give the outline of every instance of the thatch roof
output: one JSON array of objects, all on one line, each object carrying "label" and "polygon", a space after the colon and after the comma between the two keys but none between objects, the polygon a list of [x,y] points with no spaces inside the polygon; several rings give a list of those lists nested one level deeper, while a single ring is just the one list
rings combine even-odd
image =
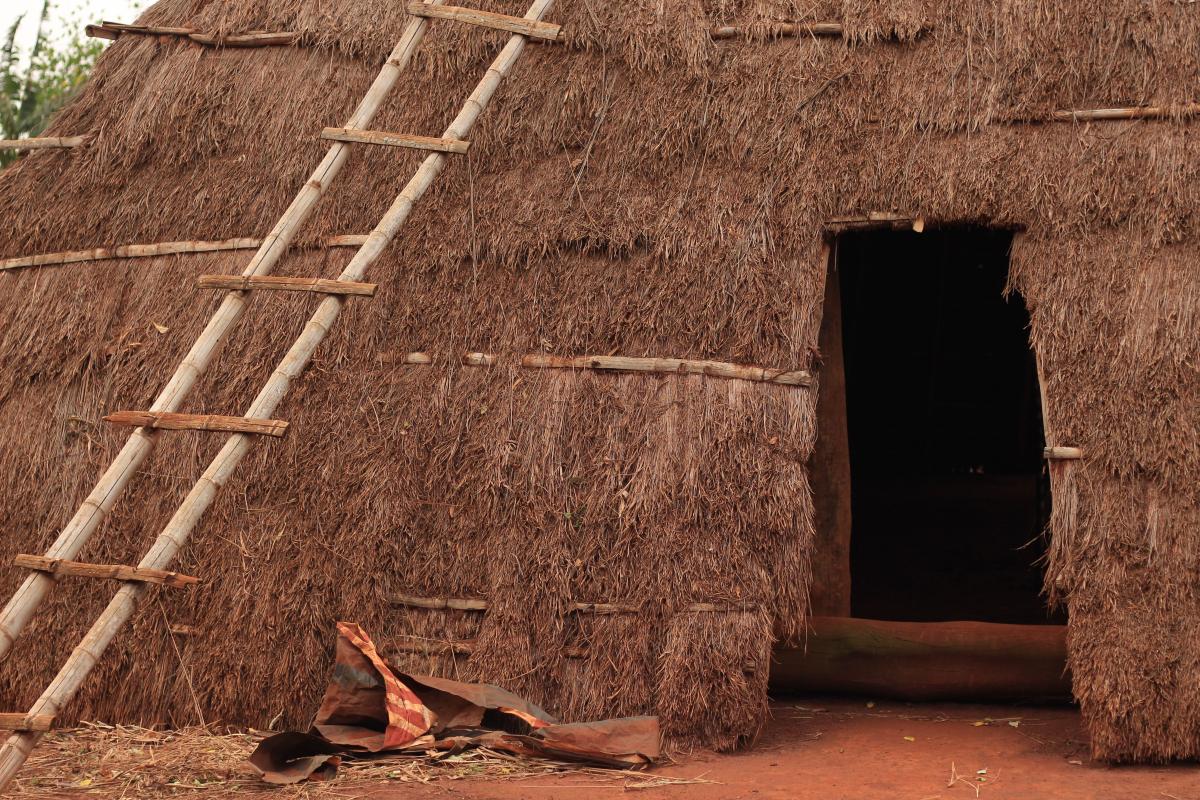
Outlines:
[{"label": "thatch roof", "polygon": [[[477,642],[470,660],[436,656],[414,666],[503,683],[567,717],[659,711],[670,734],[728,746],[755,734],[765,715],[765,679],[773,635],[793,641],[803,632],[813,523],[805,465],[815,437],[814,390],[695,377],[653,378],[458,366],[462,351],[696,357],[813,371],[823,288],[822,222],[879,208],[921,214],[929,221],[1020,227],[1011,280],[1030,306],[1056,443],[1084,447],[1087,460],[1057,466],[1049,583],[1071,609],[1071,668],[1098,755],[1119,759],[1200,755],[1200,642],[1190,633],[1200,615],[1200,379],[1200,272],[1196,265],[1200,145],[1184,118],[1091,124],[1040,123],[1057,110],[1147,104],[1177,107],[1197,99],[1200,18],[1189,4],[850,0],[840,2],[599,4],[585,0],[550,13],[567,27],[565,46],[531,46],[475,133],[470,156],[449,169],[372,276],[380,295],[353,305],[279,415],[293,424],[286,441],[260,444],[209,515],[178,568],[210,582],[191,594],[158,595],[110,653],[77,709],[83,716],[192,719],[193,689],[209,717],[260,723],[289,708],[302,723],[323,683],[335,618],[354,618],[383,642],[406,634]],[[56,119],[51,135],[94,135],[86,148],[33,154],[0,176],[0,256],[145,242],[263,236],[325,151],[317,132],[343,123],[404,26],[403,4],[378,0],[162,0],[141,21],[218,32],[301,31],[297,47],[213,50],[176,38],[124,36],[106,52],[82,95]],[[146,407],[218,302],[191,287],[197,274],[240,272],[246,252],[89,263],[0,274],[0,475],[4,553],[38,551],[71,513],[125,435],[96,424],[108,410]],[[459,108],[502,36],[436,22],[420,56],[374,128],[436,135]],[[132,563],[220,444],[215,437],[178,433],[163,443],[85,559]],[[251,312],[186,409],[240,414],[304,321],[311,299],[255,295]],[[302,241],[368,232],[420,158],[391,148],[360,148]],[[21,708],[47,680],[105,597],[90,586],[62,585],[4,674],[7,707]],[[287,259],[279,274],[335,276],[349,251],[312,248]],[[392,608],[390,596],[488,597],[489,613]],[[769,38],[769,20],[841,20],[845,38]],[[644,605],[643,615],[572,615],[577,600]],[[432,366],[388,364],[380,352],[429,351]],[[675,613],[695,602],[745,605],[743,612]],[[714,24],[749,26],[751,37],[713,41]],[[166,623],[196,626],[196,636],[171,638]]]}]

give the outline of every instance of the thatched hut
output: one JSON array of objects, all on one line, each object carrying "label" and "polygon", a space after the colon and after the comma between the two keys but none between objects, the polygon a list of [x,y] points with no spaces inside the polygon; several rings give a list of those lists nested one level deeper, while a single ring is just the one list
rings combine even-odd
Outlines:
[{"label": "thatched hut", "polygon": [[[1012,437],[1083,458],[1053,460],[1045,589],[1069,614],[1069,667],[1097,755],[1116,760],[1200,757],[1200,385],[1199,148],[1191,123],[1200,77],[1197,6],[1161,0],[1104,3],[835,0],[811,3],[562,3],[548,17],[565,25],[562,44],[530,46],[458,157],[369,276],[379,294],[352,303],[280,410],[289,436],[258,443],[187,546],[177,568],[204,581],[195,591],[154,594],[106,655],[73,709],[84,718],[304,722],[325,680],[335,619],[357,620],[411,669],[500,682],[568,718],[656,711],[670,736],[726,747],[751,739],[764,721],[771,646],[802,643],[809,611],[849,613],[845,480],[862,432],[912,427],[923,441],[962,440],[964,428],[937,428],[914,410],[947,364],[1008,364],[962,314],[935,334],[960,349],[931,351],[928,298],[947,283],[902,275],[928,261],[916,242],[939,242],[945,265],[1000,270],[988,297],[1024,303],[1044,401]],[[89,138],[78,148],[36,150],[0,175],[0,257],[136,244],[264,237],[326,151],[320,130],[344,123],[407,23],[402,3],[379,0],[160,0],[139,22],[204,32],[204,36],[121,34],[48,135]],[[47,546],[129,433],[99,421],[109,411],[147,408],[221,299],[194,286],[199,274],[239,274],[249,250],[84,261],[0,272],[0,546],[7,557]],[[369,232],[423,156],[410,150],[361,146],[276,274],[334,277],[353,252],[329,239]],[[506,35],[438,21],[372,128],[435,136],[454,115]],[[134,564],[223,441],[215,434],[166,434],[82,559]],[[184,405],[184,411],[240,415],[306,320],[312,297],[256,291],[244,321]],[[8,660],[1,683],[5,709],[27,708],[110,595],[92,583],[63,581]],[[527,355],[702,359],[813,374],[810,386],[680,373],[528,368]],[[889,348],[845,370],[849,394],[893,400],[906,414],[856,428],[854,405],[829,394],[833,306],[865,324],[895,310],[852,346]],[[936,460],[948,474],[993,474],[971,452],[929,458],[901,437],[870,464],[899,475]],[[828,303],[831,243],[843,291],[851,270],[890,269],[894,302]],[[283,45],[223,48],[223,37],[254,31],[297,33]],[[423,607],[412,598],[486,601],[486,609]],[[907,228],[882,241],[842,231],[875,225]],[[494,354],[487,367],[463,363],[465,352]],[[1027,376],[1032,362],[1013,357],[1010,375]],[[525,8],[488,1],[483,8],[521,15]]]}]

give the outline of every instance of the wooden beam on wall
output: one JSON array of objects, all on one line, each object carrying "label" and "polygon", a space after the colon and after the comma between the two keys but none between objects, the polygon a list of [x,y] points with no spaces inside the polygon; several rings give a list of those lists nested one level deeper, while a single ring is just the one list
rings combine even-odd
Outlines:
[{"label": "wooden beam on wall", "polygon": [[813,23],[772,23],[760,26],[719,26],[712,29],[710,33],[712,40],[726,40],[747,37],[762,30],[764,38],[805,36],[818,37],[840,37],[844,35],[844,26],[838,22],[817,22]]},{"label": "wooden beam on wall", "polygon": [[20,139],[0,139],[0,149],[5,150],[67,149],[78,147],[84,145],[89,137],[85,135],[69,137],[35,137]]},{"label": "wooden beam on wall", "polygon": [[281,420],[249,418],[219,415],[210,415],[141,411],[118,411],[103,417],[103,421],[119,425],[164,430],[192,430],[263,435],[282,438],[289,426],[288,422]]},{"label": "wooden beam on wall", "polygon": [[458,154],[465,154],[470,146],[470,141],[389,132],[327,127],[322,131],[321,138],[326,140],[399,147],[422,150]]},{"label": "wooden beam on wall", "polygon": [[13,564],[18,567],[66,577],[85,577],[157,584],[177,588],[183,588],[200,583],[198,578],[169,571],[121,565],[84,563],[26,554],[20,554],[14,557]]},{"label": "wooden beam on wall", "polygon": [[[145,258],[171,255],[259,249],[263,240],[254,238],[234,238],[220,241],[186,241],[127,245],[16,257],[0,260],[0,271],[33,267],[52,266],[115,259]],[[325,247],[360,247],[365,243],[366,235],[343,235],[328,238],[321,244]]]},{"label": "wooden beam on wall", "polygon": [[243,48],[292,45],[300,41],[301,33],[288,31],[276,32],[257,31],[221,36],[200,32],[191,28],[132,25],[105,21],[101,23],[86,26],[85,32],[88,37],[110,40],[117,40],[121,35],[170,36],[185,38],[205,46]]},{"label": "wooden beam on wall", "polygon": [[378,284],[335,280],[329,279],[275,276],[217,275],[201,275],[198,280],[198,286],[202,288],[247,291],[259,289],[339,295],[373,297],[378,287]]},{"label": "wooden beam on wall", "polygon": [[561,33],[561,25],[529,20],[524,18],[456,6],[434,6],[416,0],[408,3],[407,10],[410,15],[421,17],[450,20],[478,26],[491,28],[547,41],[556,41]]}]

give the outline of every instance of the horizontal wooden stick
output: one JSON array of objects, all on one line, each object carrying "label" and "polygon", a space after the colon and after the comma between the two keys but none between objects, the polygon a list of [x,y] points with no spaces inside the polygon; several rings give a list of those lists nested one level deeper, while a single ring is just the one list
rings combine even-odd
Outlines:
[{"label": "horizontal wooden stick", "polygon": [[591,356],[565,357],[537,354],[522,357],[521,365],[530,368],[590,369],[632,372],[642,372],[701,375],[789,385],[807,386],[811,384],[811,375],[807,371],[776,369],[716,361],[668,358],[640,358],[616,356]]},{"label": "horizontal wooden stick", "polygon": [[221,37],[211,34],[202,33],[190,28],[130,25],[106,21],[99,24],[86,26],[85,31],[86,35],[93,38],[116,40],[123,34],[132,34],[156,36],[176,36],[186,38],[206,46],[247,47],[283,46],[294,44],[301,38],[299,32],[274,32],[254,31],[241,34],[232,34]]},{"label": "horizontal wooden stick", "polygon": [[327,140],[378,145],[402,147],[421,150],[443,152],[457,154],[465,154],[470,146],[470,142],[465,140],[430,137],[390,132],[327,127],[321,132],[321,138]]},{"label": "horizontal wooden stick", "polygon": [[35,732],[46,732],[51,730],[54,726],[56,719],[55,715],[31,715],[19,712],[15,713],[6,712],[0,714],[0,730]]},{"label": "horizontal wooden stick", "polygon": [[[567,357],[542,354],[532,354],[521,357],[518,363],[521,367],[535,369],[584,369],[671,374],[692,374],[786,385],[811,386],[811,374],[804,370],[785,370],[715,361],[669,358],[644,358],[613,356],[589,356]],[[420,351],[405,353],[387,352],[379,353],[377,357],[382,364],[430,365],[434,361],[429,354]],[[491,367],[501,362],[498,355],[472,351],[463,355],[459,362],[466,366]]]},{"label": "horizontal wooden stick", "polygon": [[1083,458],[1083,452],[1081,448],[1068,446],[1053,446],[1044,448],[1043,455],[1046,460],[1078,460]]},{"label": "horizontal wooden stick", "polygon": [[[17,257],[0,260],[0,271],[32,267],[53,266],[111,259],[142,258],[181,254],[258,249],[262,244],[262,239],[234,238],[220,241],[187,241],[125,245],[108,248],[99,248]],[[365,243],[366,235],[342,235],[329,238],[322,243],[324,247],[360,247]]]},{"label": "horizontal wooden stick", "polygon": [[103,417],[104,421],[118,425],[167,430],[194,430],[265,435],[275,437],[282,437],[289,426],[288,422],[281,420],[249,418],[229,416],[140,411],[120,411]]},{"label": "horizontal wooden stick", "polygon": [[[433,598],[404,595],[393,595],[390,599],[391,605],[438,610],[487,611],[490,602],[481,599]],[[587,603],[575,602],[570,604],[569,611],[574,613],[609,614],[632,614],[641,613],[642,607],[629,604],[603,603]],[[720,605],[709,603],[692,603],[678,610],[682,613],[725,613],[757,610],[757,604],[735,605]]]},{"label": "horizontal wooden stick", "polygon": [[86,143],[88,136],[75,136],[73,137],[36,137],[21,139],[0,139],[0,150],[25,150],[71,148],[77,147]]},{"label": "horizontal wooden stick", "polygon": [[[475,653],[477,646],[476,640],[443,641],[425,640],[391,642],[383,648],[388,652],[434,656],[457,656],[470,657]],[[588,657],[590,652],[588,648],[577,646],[565,646],[557,650],[558,654],[567,659],[583,659]],[[758,669],[757,664],[746,663],[742,665],[742,670],[750,675]]]},{"label": "horizontal wooden stick", "polygon": [[326,294],[374,297],[378,284],[334,280],[328,279],[272,276],[220,275],[201,275],[197,281],[200,288],[248,291],[259,289],[318,293]]},{"label": "horizontal wooden stick", "polygon": [[531,20],[502,14],[455,6],[440,6],[428,5],[418,0],[408,4],[407,9],[409,14],[415,16],[451,20],[504,31],[547,41],[556,41],[561,31],[560,25]]},{"label": "horizontal wooden stick", "polygon": [[[475,640],[453,641],[442,641],[423,640],[407,642],[393,642],[386,649],[396,652],[423,655],[439,655],[470,656],[475,652],[476,644]],[[577,659],[587,657],[587,651],[580,647],[565,647],[560,650],[562,657]]]},{"label": "horizontal wooden stick", "polygon": [[831,219],[826,222],[826,227],[837,229],[877,228],[909,228],[918,233],[923,232],[925,228],[925,221],[922,216],[889,212],[869,212],[864,215],[839,217]]},{"label": "horizontal wooden stick", "polygon": [[191,636],[196,635],[197,631],[196,627],[188,625],[182,625],[172,624],[167,628],[170,634],[178,636]]},{"label": "horizontal wooden stick", "polygon": [[[844,33],[844,28],[842,24],[837,22],[820,22],[816,23],[772,23],[764,26],[764,33],[768,37],[812,36],[817,37],[841,37]],[[752,26],[720,26],[712,29],[711,36],[714,40],[724,40],[738,38],[747,36],[758,29]]]},{"label": "horizontal wooden stick", "polygon": [[490,354],[479,352],[465,353],[461,359],[461,363],[466,366],[471,366],[488,367],[495,366],[498,362],[498,356],[494,354]]},{"label": "horizontal wooden stick", "polygon": [[399,353],[395,352],[382,352],[377,355],[377,359],[383,364],[432,365],[432,358],[429,354],[422,352]]},{"label": "horizontal wooden stick", "polygon": [[200,579],[175,572],[122,565],[94,564],[63,560],[33,555],[21,554],[14,557],[13,564],[18,567],[49,573],[57,576],[74,577],[86,577],[157,584],[177,588],[184,588],[198,583]]},{"label": "horizontal wooden stick", "polygon": [[432,598],[403,595],[396,595],[391,598],[391,603],[395,605],[424,608],[434,610],[440,610],[445,609],[479,611],[486,610],[488,606],[487,600],[447,598]]},{"label": "horizontal wooden stick", "polygon": [[1052,117],[1053,121],[1070,122],[1144,119],[1163,119],[1175,117],[1190,117],[1200,114],[1200,103],[1190,103],[1175,107],[1161,106],[1143,106],[1080,110],[1060,110],[1053,113]]}]

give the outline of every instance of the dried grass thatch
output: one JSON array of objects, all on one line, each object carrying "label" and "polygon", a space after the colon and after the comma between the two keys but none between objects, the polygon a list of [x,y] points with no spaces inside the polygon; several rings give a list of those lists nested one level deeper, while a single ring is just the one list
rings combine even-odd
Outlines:
[{"label": "dried grass thatch", "polygon": [[[1030,304],[1059,444],[1084,446],[1088,461],[1059,468],[1050,578],[1072,609],[1072,673],[1100,755],[1118,759],[1200,755],[1200,643],[1180,632],[1200,617],[1197,521],[1200,272],[1195,263],[1200,144],[1181,121],[1021,125],[1058,109],[1196,101],[1200,18],[1189,4],[1116,0],[1086,6],[1045,0],[600,4],[584,0],[557,8],[567,44],[531,48],[477,130],[471,154],[448,171],[371,279],[383,285],[375,300],[354,303],[280,414],[294,425],[287,441],[260,445],[207,518],[179,568],[210,581],[192,594],[165,596],[112,651],[75,710],[87,716],[194,722],[191,684],[207,716],[261,724],[285,709],[300,723],[322,687],[334,618],[355,618],[377,636],[476,640],[472,658],[414,657],[421,667],[502,683],[570,716],[657,710],[673,735],[729,747],[758,731],[771,638],[795,639],[803,627],[814,524],[805,466],[814,440],[813,390],[707,379],[461,368],[461,351],[696,357],[814,370],[823,285],[822,220],[877,208],[922,213],[928,221],[1021,226],[1012,280]],[[377,0],[162,0],[141,21],[211,31],[301,31],[299,47],[217,51],[174,38],[124,37],[108,50],[83,94],[56,120],[51,135],[94,134],[88,148],[33,154],[0,176],[0,254],[17,255],[140,242],[263,236],[321,155],[320,129],[343,122],[403,25],[402,4]],[[145,406],[217,302],[189,288],[195,275],[239,271],[244,254],[201,254],[0,274],[0,416],[3,554],[33,550],[52,539],[122,436],[96,425],[103,412]],[[437,134],[480,74],[501,35],[436,22],[419,59],[375,128]],[[170,436],[84,558],[131,562],[218,446],[211,436]],[[297,330],[311,299],[262,295],[187,410],[238,414]],[[303,241],[368,230],[419,158],[390,148],[360,148]],[[6,706],[19,709],[51,675],[104,597],[94,586],[63,585],[4,674]],[[488,614],[390,608],[396,593],[490,598]],[[847,39],[770,38],[770,20],[842,20]],[[282,274],[332,277],[348,255],[319,249],[287,259]],[[642,604],[646,614],[582,617],[565,611],[572,600]],[[382,364],[378,352],[420,349],[437,355],[433,366]],[[676,614],[694,600],[746,604],[745,613]],[[749,25],[751,38],[713,42],[714,24]],[[173,643],[163,618],[199,631]]]},{"label": "dried grass thatch", "polygon": [[386,754],[342,761],[336,780],[278,786],[265,784],[246,760],[262,737],[262,733],[219,733],[200,726],[167,731],[131,726],[89,724],[78,729],[52,733],[40,745],[6,797],[61,799],[67,796],[139,799],[229,797],[301,800],[339,800],[412,784],[434,785],[463,780],[518,781],[555,775],[569,775],[588,785],[632,788],[711,783],[701,778],[676,778],[589,767],[575,763],[525,758],[480,747],[455,754],[412,755]]}]

